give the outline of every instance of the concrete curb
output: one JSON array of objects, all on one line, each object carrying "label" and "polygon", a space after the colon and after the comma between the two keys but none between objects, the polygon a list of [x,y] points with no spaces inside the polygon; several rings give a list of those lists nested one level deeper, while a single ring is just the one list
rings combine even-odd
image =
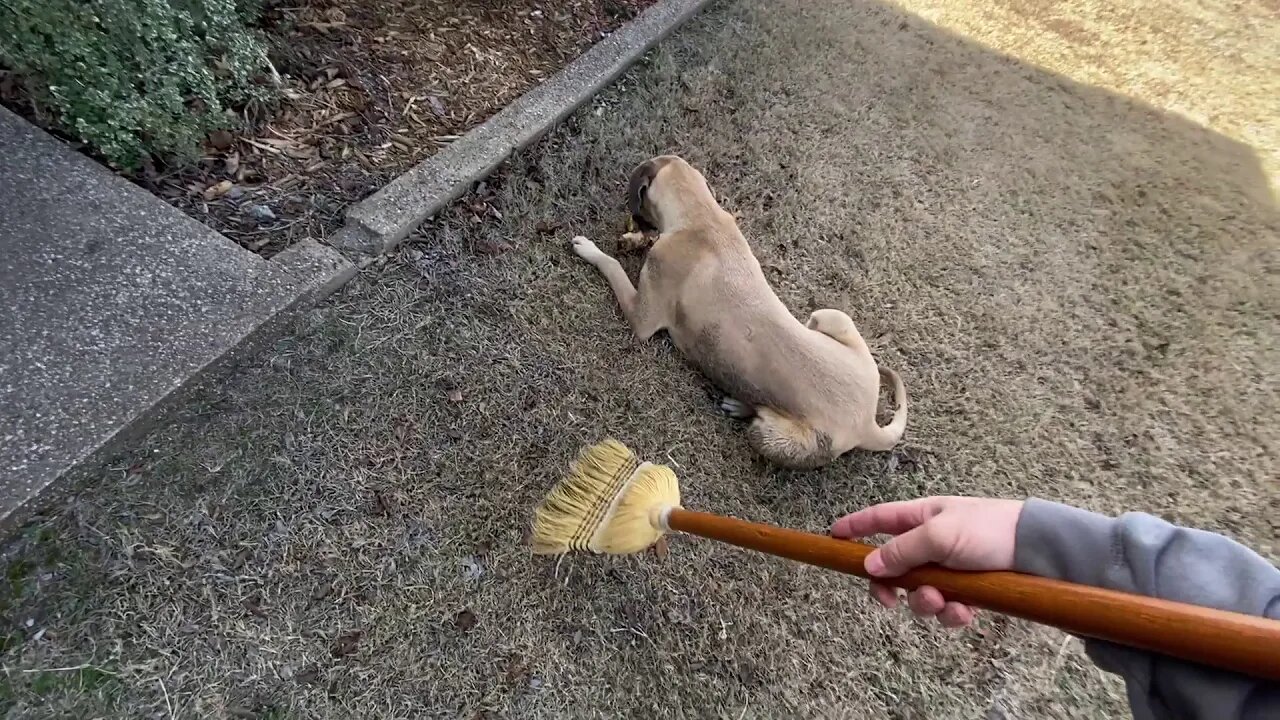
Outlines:
[{"label": "concrete curb", "polygon": [[381,255],[393,249],[419,225],[466,192],[471,185],[489,174],[516,151],[532,143],[624,72],[649,49],[708,4],[712,0],[662,0],[594,46],[549,79],[530,90],[494,116],[375,193],[347,210],[347,222],[327,242],[352,257]]}]

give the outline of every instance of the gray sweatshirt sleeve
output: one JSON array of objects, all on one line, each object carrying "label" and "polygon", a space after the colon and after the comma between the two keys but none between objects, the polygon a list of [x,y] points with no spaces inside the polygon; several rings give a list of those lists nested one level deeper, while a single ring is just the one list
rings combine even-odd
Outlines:
[{"label": "gray sweatshirt sleeve", "polygon": [[[1193,604],[1280,619],[1280,570],[1253,551],[1223,536],[1204,531],[1178,527],[1143,513],[1128,513],[1115,519],[1064,505],[1033,499],[1025,503],[1016,530],[1015,569],[1021,572]],[[1270,683],[1095,640],[1086,640],[1086,651],[1100,668],[1123,676],[1135,720],[1198,719],[1255,720],[1280,718],[1280,683]]]}]

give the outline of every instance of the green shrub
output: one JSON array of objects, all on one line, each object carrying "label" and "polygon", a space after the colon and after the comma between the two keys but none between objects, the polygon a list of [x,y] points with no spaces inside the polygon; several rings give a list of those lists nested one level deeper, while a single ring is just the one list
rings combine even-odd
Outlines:
[{"label": "green shrub", "polygon": [[81,140],[108,162],[123,169],[135,169],[146,156],[183,160],[193,157],[207,132],[235,124],[227,109],[267,95],[271,85],[262,81],[269,69],[262,37],[250,26],[257,0],[0,0],[0,63],[17,73],[33,104],[49,124]]}]

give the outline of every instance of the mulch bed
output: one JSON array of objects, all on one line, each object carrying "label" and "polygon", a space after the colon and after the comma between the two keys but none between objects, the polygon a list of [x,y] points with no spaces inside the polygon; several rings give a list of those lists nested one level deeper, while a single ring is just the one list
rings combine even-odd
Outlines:
[{"label": "mulch bed", "polygon": [[306,237],[324,238],[342,225],[344,210],[483,121],[644,9],[655,0],[380,0],[370,3],[353,0],[269,0],[263,18],[264,29],[273,43],[272,62],[282,77],[284,98],[263,117],[249,119],[249,129],[240,133],[218,132],[210,135],[203,160],[181,170],[147,167],[132,180],[250,250],[269,256]]}]

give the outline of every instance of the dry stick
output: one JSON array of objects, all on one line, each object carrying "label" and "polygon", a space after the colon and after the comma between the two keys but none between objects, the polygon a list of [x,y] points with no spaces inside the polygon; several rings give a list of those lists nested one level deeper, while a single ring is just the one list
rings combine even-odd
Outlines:
[{"label": "dry stick", "polygon": [[[910,590],[925,585],[936,587],[947,599],[1053,626],[1074,634],[1108,641],[1271,680],[1280,680],[1280,621],[1012,572],[963,572],[928,564],[887,582]],[[677,508],[670,510],[665,523],[671,529],[882,582],[887,579],[871,577],[864,568],[865,557],[875,550],[873,546],[710,514]]]}]

